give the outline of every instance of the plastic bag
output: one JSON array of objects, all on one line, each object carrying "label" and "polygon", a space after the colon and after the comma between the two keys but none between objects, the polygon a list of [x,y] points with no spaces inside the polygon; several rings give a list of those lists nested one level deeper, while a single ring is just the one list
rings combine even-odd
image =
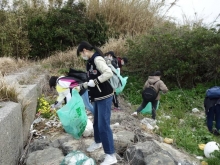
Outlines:
[{"label": "plastic bag", "polygon": [[120,79],[122,83],[122,86],[118,88],[115,89],[115,91],[117,95],[121,93],[125,87],[127,82],[128,77],[122,77],[117,69],[115,70],[117,70],[117,74]]},{"label": "plastic bag", "polygon": [[[151,114],[152,112],[152,105],[150,101],[146,106],[141,112],[143,114]],[[156,108],[156,110],[157,110],[159,106],[159,100]]]},{"label": "plastic bag", "polygon": [[83,136],[86,137],[87,137],[93,134],[93,124],[91,120],[89,119],[87,119],[87,123],[84,133],[83,131]]},{"label": "plastic bag", "polygon": [[87,117],[84,104],[82,99],[78,92],[74,89],[72,91],[72,97],[68,103],[60,109],[57,112],[59,118],[63,126],[63,127],[67,133],[71,134],[74,138],[79,139],[82,135],[86,127],[87,123]]},{"label": "plastic bag", "polygon": [[91,158],[87,157],[85,154],[80,151],[73,151],[71,152],[65,156],[65,157],[61,163],[60,165],[96,165],[95,161]]}]

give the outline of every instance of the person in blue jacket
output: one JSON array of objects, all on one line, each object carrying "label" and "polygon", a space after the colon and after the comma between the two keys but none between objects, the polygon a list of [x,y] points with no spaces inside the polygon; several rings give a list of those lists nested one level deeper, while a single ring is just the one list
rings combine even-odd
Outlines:
[{"label": "person in blue jacket", "polygon": [[[211,133],[215,135],[220,135],[220,98],[213,98],[205,97],[204,102],[205,111],[206,117],[206,124],[209,131]],[[213,123],[215,120],[215,127],[213,130]]]}]

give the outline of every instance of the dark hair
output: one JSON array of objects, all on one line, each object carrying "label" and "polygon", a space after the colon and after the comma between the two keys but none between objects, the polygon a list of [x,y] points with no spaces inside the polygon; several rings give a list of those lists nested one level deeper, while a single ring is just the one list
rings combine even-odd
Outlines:
[{"label": "dark hair", "polygon": [[122,58],[125,64],[128,63],[128,59],[125,57]]},{"label": "dark hair", "polygon": [[159,71],[155,71],[154,74],[154,76],[161,76],[161,72]]},{"label": "dark hair", "polygon": [[115,58],[116,58],[115,53],[112,51],[110,51],[104,54],[105,56],[110,55]]},{"label": "dark hair", "polygon": [[77,52],[77,56],[80,56],[80,52],[84,51],[82,50],[84,49],[91,50],[89,51],[96,50],[94,51],[98,52],[99,55],[103,56],[103,52],[98,48],[94,46],[93,46],[89,43],[85,41],[83,41],[78,45]]},{"label": "dark hair", "polygon": [[50,88],[54,87],[55,89],[56,85],[56,82],[58,78],[57,76],[51,76],[51,78],[49,80],[49,84]]}]

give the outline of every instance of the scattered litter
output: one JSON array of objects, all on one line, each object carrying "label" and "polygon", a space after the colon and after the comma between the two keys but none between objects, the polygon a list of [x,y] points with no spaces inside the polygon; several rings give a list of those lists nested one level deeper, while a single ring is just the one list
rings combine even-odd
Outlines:
[{"label": "scattered litter", "polygon": [[171,117],[169,116],[164,116],[165,119],[171,119]]},{"label": "scattered litter", "polygon": [[109,126],[112,128],[114,128],[119,126],[121,124],[118,123],[116,123]]},{"label": "scattered litter", "polygon": [[204,150],[205,146],[205,144],[198,144],[198,146],[200,150]]},{"label": "scattered litter", "polygon": [[216,150],[219,151],[219,147],[220,145],[217,143],[213,141],[209,142],[205,145],[204,150],[204,155],[208,158],[213,157],[212,153]]},{"label": "scattered litter", "polygon": [[154,120],[149,118],[145,118],[141,120],[141,123],[145,125],[146,125],[147,129],[152,130],[155,128],[156,124],[156,120]]},{"label": "scattered litter", "polygon": [[168,144],[172,144],[173,143],[173,139],[169,138],[165,138],[164,141],[164,142]]},{"label": "scattered litter", "polygon": [[197,159],[202,160],[204,158],[201,156],[196,156]]},{"label": "scattered litter", "polygon": [[73,151],[71,152],[67,155],[65,157],[61,163],[60,165],[96,165],[95,161],[91,158],[87,157],[83,152],[79,151]]},{"label": "scattered litter", "polygon": [[194,113],[196,113],[200,111],[196,108],[193,108],[192,111]]},{"label": "scattered litter", "polygon": [[201,165],[208,165],[208,163],[204,161],[203,162],[202,160]]}]

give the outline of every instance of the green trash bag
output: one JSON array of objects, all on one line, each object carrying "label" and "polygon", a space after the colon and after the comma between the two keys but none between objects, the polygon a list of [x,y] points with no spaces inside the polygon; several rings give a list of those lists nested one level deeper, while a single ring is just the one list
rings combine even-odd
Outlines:
[{"label": "green trash bag", "polygon": [[[152,105],[150,101],[146,106],[141,112],[143,114],[151,114],[152,112]],[[156,108],[156,110],[157,110],[159,106],[159,100]]]},{"label": "green trash bag", "polygon": [[83,152],[79,151],[73,151],[71,152],[65,156],[65,157],[62,161],[60,165],[96,165],[95,161],[91,158],[87,157]]},{"label": "green trash bag", "polygon": [[119,79],[120,77],[121,83],[122,81],[122,86],[118,88],[115,89],[115,91],[117,95],[121,93],[125,87],[127,82],[128,77],[123,77],[119,74],[119,70],[118,73],[117,72]]},{"label": "green trash bag", "polygon": [[87,123],[87,117],[84,104],[82,99],[78,92],[74,89],[72,91],[72,97],[68,103],[62,107],[62,108],[57,111],[58,116],[61,122],[63,127],[67,133],[71,134],[74,138],[79,139],[82,135],[86,127]]}]

